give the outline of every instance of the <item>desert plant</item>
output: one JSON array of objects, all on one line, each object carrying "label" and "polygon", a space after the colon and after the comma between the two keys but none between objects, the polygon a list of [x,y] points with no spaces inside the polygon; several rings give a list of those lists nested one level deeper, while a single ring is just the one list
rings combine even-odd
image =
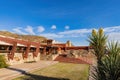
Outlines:
[{"label": "desert plant", "polygon": [[90,44],[90,45],[94,50],[94,52],[93,52],[97,58],[98,61],[100,61],[102,57],[103,55],[104,57],[105,50],[107,39],[107,37],[104,33],[103,29],[101,27],[98,31],[98,32],[94,29],[92,30],[92,34],[88,37],[89,39],[88,40]]},{"label": "desert plant", "polygon": [[94,72],[93,73],[93,78],[96,80],[120,80],[120,45],[117,41],[116,43],[112,42],[108,44],[107,51],[108,49],[108,54],[103,57],[101,61],[101,64],[100,64],[96,67]]},{"label": "desert plant", "polygon": [[[95,66],[93,71],[92,72],[92,76],[94,80],[120,80],[120,45],[117,41],[116,43],[114,42],[108,43],[108,46],[106,46],[107,36],[104,34],[103,29],[100,28],[98,32],[95,31],[97,30],[92,30],[92,35],[89,36],[89,40],[87,41],[89,41],[91,46],[92,46],[94,50],[94,54],[96,55],[97,59],[97,66]],[[105,54],[105,50],[107,47],[107,54]]]},{"label": "desert plant", "polygon": [[0,68],[3,68],[9,66],[6,64],[6,60],[4,55],[0,55]]}]

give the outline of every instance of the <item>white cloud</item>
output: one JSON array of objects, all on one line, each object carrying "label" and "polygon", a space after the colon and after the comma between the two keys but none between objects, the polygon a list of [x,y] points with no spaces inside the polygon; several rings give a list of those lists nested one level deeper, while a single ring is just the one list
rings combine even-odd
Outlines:
[{"label": "white cloud", "polygon": [[[84,38],[82,37],[87,38],[88,33],[90,36],[92,29],[92,28],[89,29],[85,28],[83,29],[81,29],[69,30],[61,32],[53,33],[47,33],[41,34],[39,35],[44,36],[48,38],[79,38],[77,37],[82,38]],[[120,26],[115,26],[111,27],[105,27],[104,30],[107,35],[108,35],[108,39],[111,40],[119,41],[120,43]],[[33,28],[30,26],[26,26],[28,27],[24,29],[19,27],[20,28],[15,28],[12,30],[16,33],[23,34],[28,34],[24,32],[24,30],[30,34],[36,34],[33,32]],[[43,32],[45,30],[43,26],[38,26],[38,32]],[[56,29],[56,27],[54,24],[51,29]],[[98,30],[97,28],[96,30]]]},{"label": "white cloud", "polygon": [[12,30],[16,33],[21,34],[28,34],[20,30],[23,28],[18,27],[16,28],[15,28]]},{"label": "white cloud", "polygon": [[77,30],[72,30],[61,32],[58,33],[61,34],[66,34],[64,35],[69,34],[82,34],[89,33],[93,30],[91,29],[75,29]]},{"label": "white cloud", "polygon": [[69,29],[70,27],[69,26],[65,26],[65,29]]},{"label": "white cloud", "polygon": [[38,32],[42,32],[46,30],[45,29],[43,26],[38,26]]},{"label": "white cloud", "polygon": [[111,32],[113,33],[108,33],[108,39],[111,40],[120,41],[120,32]]},{"label": "white cloud", "polygon": [[70,37],[68,38],[72,37],[74,38],[81,37],[86,37],[90,32],[91,34],[92,29],[78,29],[74,30],[69,30],[61,32],[60,32],[57,34],[64,35],[66,37]]},{"label": "white cloud", "polygon": [[120,43],[120,26],[115,26],[111,27],[108,27],[104,28],[104,30],[108,36],[108,40],[110,40],[119,41]]},{"label": "white cloud", "polygon": [[[57,33],[63,35],[66,37],[66,36],[69,37],[81,37],[88,36],[85,34],[91,34],[92,30],[92,27],[91,29],[87,29],[85,28],[83,29],[70,30],[61,32]],[[117,36],[120,36],[120,26],[115,26],[111,27],[105,27],[104,30],[107,35],[109,35],[109,39],[113,39],[114,38],[116,40],[120,40],[120,38]],[[97,31],[99,30],[97,29],[96,29]],[[94,28],[93,27],[93,29],[94,29]]]},{"label": "white cloud", "polygon": [[52,29],[56,29],[57,28],[56,25],[52,25],[51,28]]},{"label": "white cloud", "polygon": [[115,26],[111,27],[108,27],[104,28],[104,31],[108,33],[109,32],[118,32],[119,31],[120,33],[120,26]]},{"label": "white cloud", "polygon": [[64,35],[61,35],[53,33],[46,33],[42,34],[39,35],[49,38],[63,38]]},{"label": "white cloud", "polygon": [[25,31],[29,33],[30,34],[35,35],[34,31],[33,30],[32,26],[27,26],[25,29]]}]

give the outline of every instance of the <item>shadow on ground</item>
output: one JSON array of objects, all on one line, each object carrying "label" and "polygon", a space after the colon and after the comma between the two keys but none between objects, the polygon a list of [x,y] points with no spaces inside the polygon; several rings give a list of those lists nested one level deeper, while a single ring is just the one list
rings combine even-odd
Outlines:
[{"label": "shadow on ground", "polygon": [[7,69],[16,71],[28,77],[23,77],[20,79],[25,80],[69,80],[71,79],[63,78],[56,78],[44,76],[32,74],[20,69],[13,68],[9,67],[7,67]]}]

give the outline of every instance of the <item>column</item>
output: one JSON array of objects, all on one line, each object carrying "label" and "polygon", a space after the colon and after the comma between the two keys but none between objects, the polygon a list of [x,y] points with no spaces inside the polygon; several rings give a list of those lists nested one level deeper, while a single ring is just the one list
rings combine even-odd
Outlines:
[{"label": "column", "polygon": [[30,44],[28,44],[25,52],[23,55],[23,59],[26,58],[28,58],[28,56],[30,48]]},{"label": "column", "polygon": [[13,60],[16,49],[17,45],[17,42],[14,42],[12,48],[12,49],[8,55],[8,60],[11,59]]},{"label": "column", "polygon": [[44,55],[46,55],[46,47],[44,47],[43,52]]},{"label": "column", "polygon": [[37,57],[39,52],[39,46],[36,46],[36,49],[34,54],[32,55],[35,57]]}]

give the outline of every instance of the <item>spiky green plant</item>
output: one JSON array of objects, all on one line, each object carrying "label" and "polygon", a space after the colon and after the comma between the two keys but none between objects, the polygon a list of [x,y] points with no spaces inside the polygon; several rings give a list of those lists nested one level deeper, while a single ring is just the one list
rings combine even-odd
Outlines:
[{"label": "spiky green plant", "polygon": [[118,42],[114,43],[116,42],[112,42],[110,43],[109,43],[107,48],[108,52],[108,55],[104,57],[106,58],[103,58],[102,62],[104,73],[105,71],[106,76],[106,80],[120,80],[120,44]]},{"label": "spiky green plant", "polygon": [[93,72],[93,76],[94,80],[120,80],[120,44],[118,42],[114,43],[116,42],[112,42],[110,43],[109,43],[107,48],[108,52],[108,54],[103,57],[100,64],[99,63],[98,67],[95,68],[95,72]]},{"label": "spiky green plant", "polygon": [[107,41],[107,37],[104,33],[103,29],[101,27],[98,31],[98,32],[94,29],[93,28],[92,33],[89,37],[89,40],[88,40],[90,44],[90,46],[92,46],[94,50],[94,53],[97,58],[98,61],[101,60],[101,59],[105,52],[106,43]]}]

